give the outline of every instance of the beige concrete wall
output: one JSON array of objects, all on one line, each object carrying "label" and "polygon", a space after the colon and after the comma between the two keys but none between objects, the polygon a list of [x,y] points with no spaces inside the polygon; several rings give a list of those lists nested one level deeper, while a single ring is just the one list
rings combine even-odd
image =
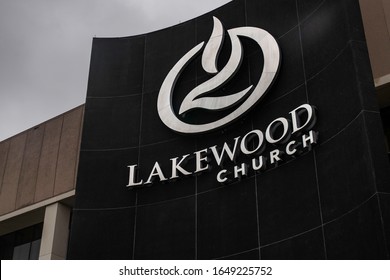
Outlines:
[{"label": "beige concrete wall", "polygon": [[369,53],[371,64],[376,85],[379,86],[390,82],[390,8],[390,0],[359,0],[360,3],[365,32]]},{"label": "beige concrete wall", "polygon": [[84,106],[80,106],[57,117],[19,134],[4,141],[0,142],[0,216],[72,190],[75,188],[83,114]]},{"label": "beige concrete wall", "polygon": [[62,260],[66,259],[67,253],[67,249],[69,230],[69,223],[71,212],[71,208],[67,207],[67,206],[60,203],[54,203],[54,204],[47,206],[45,210],[45,214],[42,237],[39,256],[39,260]]}]

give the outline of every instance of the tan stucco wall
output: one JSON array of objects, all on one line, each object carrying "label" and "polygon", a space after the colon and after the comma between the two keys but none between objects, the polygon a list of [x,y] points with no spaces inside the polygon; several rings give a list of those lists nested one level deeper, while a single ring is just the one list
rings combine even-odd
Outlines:
[{"label": "tan stucco wall", "polygon": [[83,114],[84,106],[80,106],[55,118],[48,121],[15,136],[0,142],[0,216],[69,191],[73,190],[75,187],[80,141]]},{"label": "tan stucco wall", "polygon": [[365,32],[369,53],[373,73],[376,84],[379,86],[389,82],[390,74],[390,0],[359,0],[360,3]]}]

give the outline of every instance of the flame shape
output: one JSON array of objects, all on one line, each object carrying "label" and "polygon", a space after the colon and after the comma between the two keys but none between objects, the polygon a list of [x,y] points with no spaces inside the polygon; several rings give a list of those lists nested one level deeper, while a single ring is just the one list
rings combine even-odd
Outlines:
[{"label": "flame shape", "polygon": [[[209,110],[223,110],[231,107],[235,105],[240,101],[253,89],[252,93],[246,99],[240,106],[226,116],[210,123],[202,124],[188,124],[178,119],[172,107],[172,95],[174,86],[181,73],[192,59],[197,55],[204,46],[204,42],[200,43],[185,54],[174,66],[170,71],[164,81],[160,89],[157,104],[158,114],[165,125],[178,132],[185,133],[200,133],[216,129],[229,123],[237,118],[256,104],[266,92],[275,78],[280,66],[280,51],[277,43],[273,36],[266,31],[256,27],[240,27],[227,30],[231,43],[232,49],[230,57],[226,65],[219,72],[217,68],[217,62],[219,53],[223,44],[224,36],[224,30],[220,21],[215,17],[213,17],[214,24],[211,36],[204,48],[202,56],[202,66],[205,71],[215,75],[207,81],[199,85],[190,92],[184,99],[179,109],[179,114],[183,114],[191,110],[198,108]],[[240,92],[225,96],[211,97],[204,96],[209,93],[218,89],[229,81],[236,73],[241,65],[243,54],[242,46],[238,36],[248,37],[256,42],[263,52],[264,62],[263,70],[257,85],[252,85]]]},{"label": "flame shape", "polygon": [[224,39],[224,30],[221,22],[215,17],[213,17],[213,30],[210,38],[204,49],[202,56],[202,65],[204,70],[209,73],[213,74],[218,73],[217,64],[218,56],[221,50]]},{"label": "flame shape", "polygon": [[243,55],[241,42],[237,36],[230,31],[228,31],[232,47],[231,55],[225,67],[219,72],[218,71],[216,66],[219,52],[222,46],[224,30],[220,21],[214,16],[214,27],[211,37],[205,47],[202,57],[202,65],[205,71],[212,73],[218,73],[217,75],[193,89],[184,99],[179,110],[180,115],[196,108],[200,108],[210,110],[222,110],[233,106],[243,98],[253,86],[250,86],[244,90],[237,93],[226,96],[218,97],[200,97],[219,88],[232,78],[239,68],[241,64]]}]

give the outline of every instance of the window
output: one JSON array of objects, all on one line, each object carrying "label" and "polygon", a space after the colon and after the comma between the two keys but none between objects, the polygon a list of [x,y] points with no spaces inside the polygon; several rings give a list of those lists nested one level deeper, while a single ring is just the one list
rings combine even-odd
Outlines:
[{"label": "window", "polygon": [[39,258],[39,253],[42,233],[43,223],[42,223],[17,231],[16,231],[0,237],[0,258],[4,260],[6,259],[25,260],[35,260]]}]

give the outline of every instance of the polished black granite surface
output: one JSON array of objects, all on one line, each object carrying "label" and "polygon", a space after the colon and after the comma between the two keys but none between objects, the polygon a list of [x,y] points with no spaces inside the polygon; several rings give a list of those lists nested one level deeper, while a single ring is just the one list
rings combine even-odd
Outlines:
[{"label": "polished black granite surface", "polygon": [[[235,0],[218,9],[197,18],[163,30],[133,37],[93,39],[93,43],[76,192],[76,201],[71,224],[68,259],[384,259],[389,258],[390,214],[389,167],[383,144],[383,133],[374,95],[374,90],[359,8],[358,0]],[[159,90],[166,75],[178,60],[199,42],[207,41],[213,28],[212,16],[218,17],[226,30],[244,26],[262,27],[275,37],[279,45],[282,58],[278,76],[267,94],[250,112],[230,125],[210,133],[197,136],[180,135],[172,131],[161,122],[156,107]],[[129,165],[137,165],[138,180],[146,180],[157,160],[165,176],[170,177],[171,159],[216,145],[220,146],[254,129],[264,130],[273,119],[288,116],[289,112],[305,102],[317,108],[317,122],[313,129],[319,132],[319,143],[312,149],[259,173],[251,172],[239,181],[223,185],[217,182],[216,177],[220,169],[212,158],[210,171],[198,175],[136,188],[128,188]],[[228,94],[258,82],[264,63],[261,49],[248,38],[242,38],[243,58],[239,72],[216,94]],[[203,70],[198,56],[188,64],[176,84],[172,106],[176,110],[187,93],[213,76]],[[188,117],[200,122],[219,117],[223,113],[189,112]],[[230,56],[231,47],[227,35],[217,66],[222,68]],[[232,171],[235,163],[227,162],[223,167]],[[195,169],[193,160],[184,166],[189,170]],[[236,163],[248,161],[241,155]]]}]

